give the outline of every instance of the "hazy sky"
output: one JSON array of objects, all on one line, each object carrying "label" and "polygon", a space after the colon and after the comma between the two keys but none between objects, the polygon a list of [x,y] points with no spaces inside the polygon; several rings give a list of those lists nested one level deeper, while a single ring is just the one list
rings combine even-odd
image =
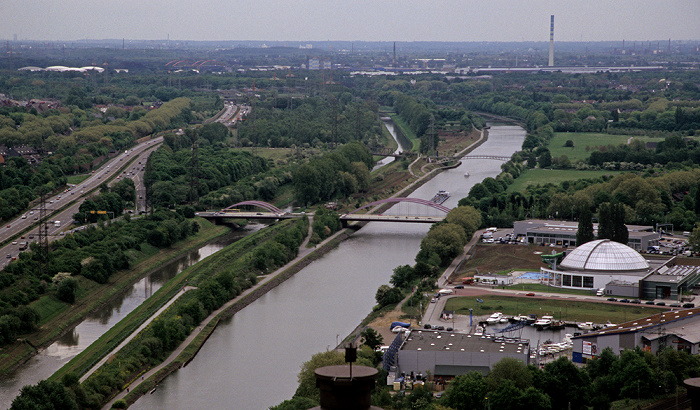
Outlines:
[{"label": "hazy sky", "polygon": [[154,40],[169,38],[173,40],[245,40],[318,41],[326,40],[381,41],[549,41],[549,15],[555,14],[555,40],[566,41],[635,40],[700,40],[700,0],[376,0],[298,0],[294,1],[272,0],[0,0],[0,40],[12,40],[15,35],[21,40],[133,39]]}]

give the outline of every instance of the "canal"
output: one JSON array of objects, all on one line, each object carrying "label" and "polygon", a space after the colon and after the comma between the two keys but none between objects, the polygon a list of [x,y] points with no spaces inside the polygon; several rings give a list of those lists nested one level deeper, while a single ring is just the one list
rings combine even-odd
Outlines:
[{"label": "canal", "polygon": [[[297,376],[301,365],[315,353],[334,348],[372,310],[376,289],[383,284],[387,284],[395,266],[413,263],[421,241],[430,227],[424,224],[371,222],[333,250],[226,321],[222,322],[190,364],[167,377],[154,392],[139,399],[131,408],[136,409],[168,408],[265,409],[292,397],[297,386]],[[443,205],[455,208],[459,199],[466,196],[473,185],[487,177],[500,174],[502,161],[475,159],[465,161],[457,168],[440,173],[414,192],[411,197],[429,199],[439,190],[449,191],[452,195]],[[510,155],[521,147],[526,132],[521,127],[492,124],[487,141],[474,151],[474,155]],[[397,206],[389,212],[407,212]]]},{"label": "canal", "polygon": [[217,239],[172,261],[135,283],[131,288],[86,317],[82,322],[67,332],[52,344],[41,351],[16,371],[0,379],[0,409],[7,409],[22,387],[29,384],[35,384],[47,378],[81,352],[142,303],[169,280],[182,271],[240,238],[264,226],[255,224],[239,231],[232,232]]}]

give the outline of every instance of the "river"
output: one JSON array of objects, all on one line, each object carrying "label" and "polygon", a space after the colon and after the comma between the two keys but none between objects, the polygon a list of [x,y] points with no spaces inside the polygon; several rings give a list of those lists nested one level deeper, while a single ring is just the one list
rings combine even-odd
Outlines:
[{"label": "river", "polygon": [[13,399],[18,395],[22,386],[36,383],[47,378],[81,352],[113,326],[125,317],[161,287],[165,283],[183,270],[210,255],[220,250],[237,239],[263,226],[255,224],[248,227],[244,230],[238,231],[228,234],[181,257],[156,270],[149,275],[136,282],[131,288],[86,317],[83,321],[62,336],[52,344],[33,357],[18,370],[0,379],[0,409],[9,408]]},{"label": "river", "polygon": [[[365,226],[333,250],[238,313],[232,318],[221,323],[191,363],[167,377],[154,393],[140,398],[131,409],[174,408],[243,409],[265,409],[292,397],[297,386],[297,376],[301,365],[315,353],[333,348],[372,310],[376,289],[383,284],[387,284],[394,268],[402,264],[413,264],[422,239],[430,227],[425,224],[374,222]],[[494,177],[500,173],[501,160],[466,160],[457,168],[442,172],[413,193],[411,197],[429,199],[439,190],[449,190],[452,195],[443,205],[455,207],[459,199],[466,196],[473,185],[489,176]],[[494,124],[490,130],[488,140],[472,154],[509,156],[521,147],[526,132],[520,127]],[[407,205],[397,205],[391,212],[404,212]]]}]

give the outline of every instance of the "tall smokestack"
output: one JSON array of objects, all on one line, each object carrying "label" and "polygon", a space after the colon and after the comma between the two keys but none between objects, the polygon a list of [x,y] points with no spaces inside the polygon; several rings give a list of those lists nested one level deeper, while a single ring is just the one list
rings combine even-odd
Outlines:
[{"label": "tall smokestack", "polygon": [[554,15],[551,15],[550,20],[550,34],[549,55],[549,59],[548,66],[553,67],[554,65]]}]

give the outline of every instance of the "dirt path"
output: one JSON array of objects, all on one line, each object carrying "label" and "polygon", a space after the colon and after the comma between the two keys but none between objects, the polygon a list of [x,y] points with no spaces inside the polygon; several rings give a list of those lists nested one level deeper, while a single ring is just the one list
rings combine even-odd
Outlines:
[{"label": "dirt path", "polygon": [[180,297],[190,290],[196,289],[196,287],[190,286],[186,286],[152,315],[114,349],[106,355],[94,366],[80,378],[80,383],[82,383],[91,375],[111,358],[115,354],[125,346],[154,320]]}]

